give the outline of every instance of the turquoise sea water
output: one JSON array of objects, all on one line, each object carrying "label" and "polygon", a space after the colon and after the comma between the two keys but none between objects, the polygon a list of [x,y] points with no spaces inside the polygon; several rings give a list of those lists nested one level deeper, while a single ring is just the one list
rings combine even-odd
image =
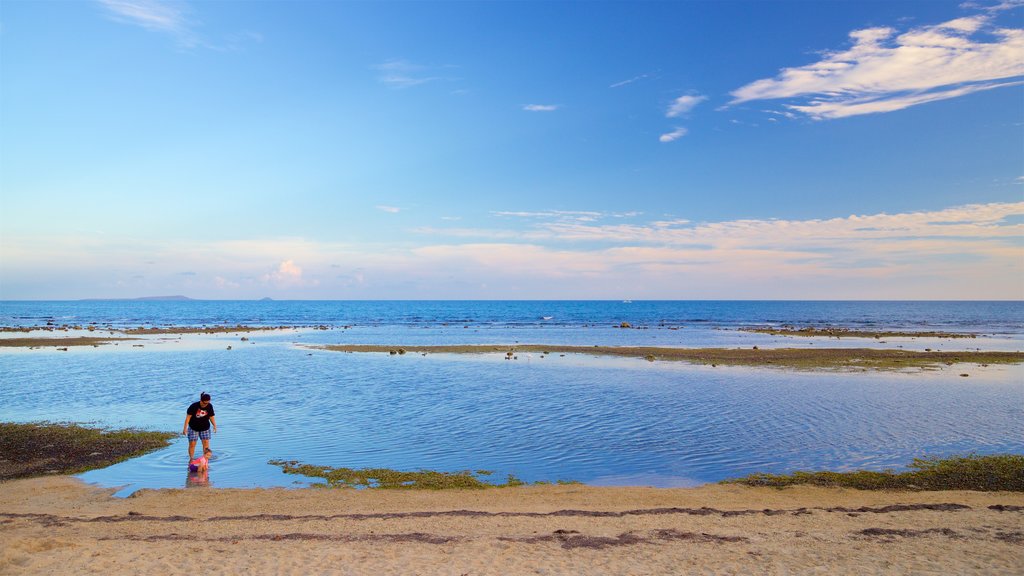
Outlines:
[{"label": "turquoise sea water", "polygon": [[[305,348],[318,343],[386,343],[390,344],[517,343],[685,346],[870,346],[915,348],[1020,350],[1024,341],[1024,307],[1019,303],[845,302],[0,302],[0,323],[5,325],[88,324],[123,326],[150,325],[252,324],[329,327],[249,334],[245,343],[238,334],[148,337],[143,343],[68,350],[0,349],[0,419],[10,421],[65,420],[180,432],[186,406],[204,389],[213,393],[220,431],[213,439],[212,485],[223,487],[304,485],[312,479],[285,475],[266,461],[277,458],[332,466],[451,470],[492,469],[500,481],[509,472],[527,481],[569,479],[604,485],[692,485],[760,471],[900,467],[917,456],[962,453],[1024,452],[1024,369],[1020,366],[953,366],[934,371],[845,373],[711,367],[632,359],[526,354],[511,362],[502,355],[346,354]],[[142,487],[180,487],[186,485],[184,437],[167,449],[81,476],[89,482],[125,487],[123,495]],[[738,327],[769,324],[819,325],[981,333],[976,339],[891,338],[886,340],[781,338],[738,331]],[[616,328],[626,321],[638,329]]]}]

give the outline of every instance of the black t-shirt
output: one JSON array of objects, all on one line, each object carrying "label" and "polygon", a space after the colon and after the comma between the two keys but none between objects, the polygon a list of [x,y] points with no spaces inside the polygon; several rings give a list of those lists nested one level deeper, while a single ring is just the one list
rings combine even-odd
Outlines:
[{"label": "black t-shirt", "polygon": [[191,416],[188,423],[189,427],[193,430],[199,432],[209,430],[210,426],[210,417],[215,415],[214,409],[212,403],[207,404],[205,408],[201,407],[199,402],[193,402],[187,410],[187,414]]}]

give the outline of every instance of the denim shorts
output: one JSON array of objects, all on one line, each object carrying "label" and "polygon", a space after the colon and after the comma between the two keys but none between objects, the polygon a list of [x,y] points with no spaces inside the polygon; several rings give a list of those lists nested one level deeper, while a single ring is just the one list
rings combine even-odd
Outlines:
[{"label": "denim shorts", "polygon": [[190,428],[187,431],[187,437],[190,442],[195,442],[197,439],[202,440],[210,440],[211,436],[211,430],[209,429],[202,431],[196,431]]}]

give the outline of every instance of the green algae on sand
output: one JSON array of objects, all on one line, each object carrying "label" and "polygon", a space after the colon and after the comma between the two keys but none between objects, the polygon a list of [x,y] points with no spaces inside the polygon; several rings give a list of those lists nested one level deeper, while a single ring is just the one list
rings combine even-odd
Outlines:
[{"label": "green algae on sand", "polygon": [[171,433],[132,429],[112,430],[85,427],[77,424],[44,422],[26,423],[0,422],[0,481],[49,474],[74,474],[111,465],[121,461],[166,447],[176,435]]},{"label": "green algae on sand", "polygon": [[[356,469],[341,467],[316,466],[295,461],[272,460],[267,463],[281,467],[284,473],[325,479],[327,484],[314,484],[313,487],[346,488],[402,489],[426,489],[431,490],[454,489],[479,489],[523,486],[527,483],[510,474],[504,483],[499,483],[486,481],[481,477],[490,476],[494,473],[486,470],[451,472],[442,472],[430,470],[402,471],[384,468],[370,468]],[[556,484],[578,484],[578,482],[559,480]],[[552,484],[549,482],[538,482],[534,484]]]},{"label": "green algae on sand", "polygon": [[721,483],[753,486],[784,487],[804,484],[828,487],[840,487],[867,490],[959,490],[1024,492],[1024,455],[1016,454],[979,455],[969,454],[964,456],[954,456],[946,458],[928,458],[914,459],[906,472],[885,471],[881,472],[863,470],[847,472],[820,471],[814,472],[798,471],[788,475],[754,474],[740,478],[726,480]]}]

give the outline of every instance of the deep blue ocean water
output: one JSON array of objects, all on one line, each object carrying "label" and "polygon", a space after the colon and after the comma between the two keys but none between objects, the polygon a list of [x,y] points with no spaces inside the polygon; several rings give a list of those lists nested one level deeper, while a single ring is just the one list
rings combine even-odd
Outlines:
[{"label": "deep blue ocean water", "polygon": [[[339,343],[436,344],[471,343],[526,343],[685,346],[869,346],[917,348],[1021,350],[1024,346],[1024,304],[1017,302],[149,302],[0,302],[0,325],[96,324],[116,326],[245,324],[330,327],[254,333],[244,343],[238,334],[149,337],[143,344],[57,350],[0,349],[0,421],[53,420],[180,431],[186,406],[204,389],[213,393],[220,431],[213,439],[212,485],[223,487],[306,485],[311,479],[285,475],[267,460],[280,459],[335,466],[450,470],[493,469],[497,480],[510,473],[528,481],[568,479],[603,485],[692,485],[762,471],[903,467],[914,457],[960,453],[1024,452],[1024,369],[1020,366],[954,366],[932,371],[850,373],[711,367],[618,358],[524,354],[514,361],[494,356],[347,354],[305,348],[307,344]],[[81,476],[86,480],[126,489],[185,486],[185,439],[166,449]],[[818,325],[979,333],[975,339],[815,339],[775,337],[738,331],[739,327],[768,324]],[[640,329],[618,329],[622,321]]]},{"label": "deep blue ocean water", "polygon": [[759,324],[838,325],[852,327],[887,327],[899,329],[939,329],[953,331],[977,330],[1019,333],[1024,327],[1024,302],[902,301],[586,301],[105,301],[0,301],[0,326],[45,324],[48,319],[59,324],[91,322],[127,327],[142,324],[206,325],[219,324],[286,325],[389,325],[428,326],[448,324],[479,326],[572,326],[619,323],[626,320],[635,325],[703,325],[735,327]]}]

